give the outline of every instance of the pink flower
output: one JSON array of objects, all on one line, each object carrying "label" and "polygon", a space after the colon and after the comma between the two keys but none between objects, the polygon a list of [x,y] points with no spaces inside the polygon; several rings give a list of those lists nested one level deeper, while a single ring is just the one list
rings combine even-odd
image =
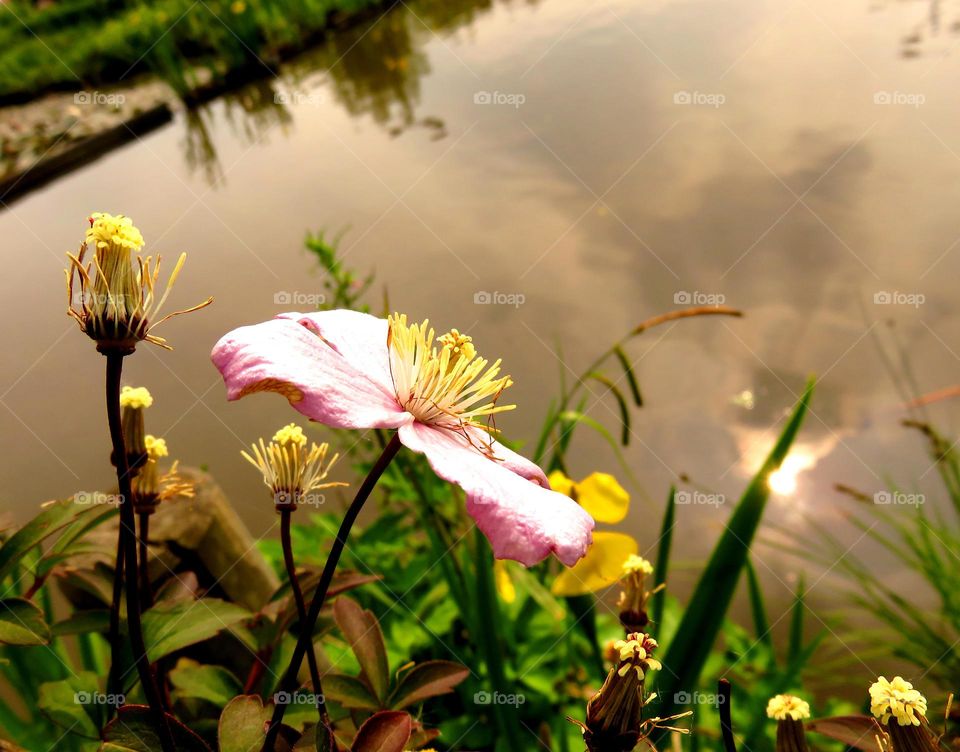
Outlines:
[{"label": "pink flower", "polygon": [[494,440],[481,420],[514,406],[496,406],[497,397],[512,381],[499,375],[500,361],[491,364],[477,355],[470,338],[454,330],[436,339],[428,323],[407,325],[406,316],[392,316],[387,320],[346,309],[307,314],[289,313],[263,323],[239,328],[225,335],[213,349],[212,360],[224,378],[230,401],[261,390],[282,393],[294,408],[311,419],[337,428],[397,428],[402,444],[426,456],[435,473],[465,490],[467,509],[491,543],[496,557],[516,560],[529,567],[553,553],[568,567],[582,557],[592,541],[593,520],[575,501],[552,490],[541,468]]}]

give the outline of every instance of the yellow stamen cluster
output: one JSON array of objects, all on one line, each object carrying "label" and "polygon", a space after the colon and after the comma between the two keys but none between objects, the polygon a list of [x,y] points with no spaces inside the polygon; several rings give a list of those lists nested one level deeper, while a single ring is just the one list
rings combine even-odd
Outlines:
[{"label": "yellow stamen cluster", "polygon": [[652,652],[658,645],[655,639],[643,633],[634,633],[627,636],[626,640],[619,640],[614,643],[614,650],[618,651],[619,661],[617,672],[622,678],[632,669],[636,670],[639,679],[643,679],[646,671],[651,669],[658,670],[662,667],[661,663],[652,657]]},{"label": "yellow stamen cluster", "polygon": [[153,403],[153,398],[149,391],[144,387],[137,387],[123,386],[120,396],[120,404],[121,408],[128,407],[134,409],[141,409],[150,407]]},{"label": "yellow stamen cluster", "polygon": [[[186,254],[181,254],[164,288],[159,281],[161,256],[132,259],[144,245],[143,236],[127,216],[96,213],[89,218],[90,227],[77,255],[67,253],[69,264],[66,270],[68,314],[77,321],[82,331],[95,340],[102,351],[132,352],[142,339],[169,349],[164,339],[150,334],[151,329],[171,317],[203,308],[212,302],[212,297],[196,306],[169,314],[154,322],[185,262]],[[93,258],[87,260],[88,247],[93,247]]]},{"label": "yellow stamen cluster", "polygon": [[470,338],[454,330],[437,338],[428,321],[409,324],[405,315],[396,314],[389,317],[388,346],[392,378],[399,403],[420,422],[456,430],[469,425],[491,430],[488,425],[478,420],[498,413],[514,409],[515,405],[497,406],[496,402],[503,390],[513,383],[509,376],[500,376],[501,360],[497,360],[492,364],[478,356]]},{"label": "yellow stamen cluster", "polygon": [[810,708],[807,702],[795,696],[786,694],[779,694],[769,700],[766,710],[768,717],[780,721],[788,719],[798,721],[810,718]]},{"label": "yellow stamen cluster", "polygon": [[168,456],[168,451],[166,443],[164,439],[155,437],[149,434],[145,436],[145,445],[148,457],[153,460]]},{"label": "yellow stamen cluster", "polygon": [[86,232],[86,242],[91,244],[98,249],[106,249],[113,245],[135,251],[139,251],[144,245],[142,234],[129,217],[99,212],[95,212],[90,216],[91,226]]},{"label": "yellow stamen cluster", "polygon": [[276,432],[268,444],[261,438],[258,443],[251,445],[252,455],[243,451],[242,456],[262,473],[264,483],[273,491],[275,502],[278,506],[294,505],[310,492],[324,488],[348,485],[340,482],[326,482],[326,477],[338,458],[337,453],[327,462],[329,446],[326,442],[307,446],[307,439],[300,427],[291,423]]},{"label": "yellow stamen cluster", "polygon": [[625,576],[633,574],[648,575],[652,574],[654,569],[651,563],[647,560],[635,554],[630,554],[625,561],[623,565],[623,572]]},{"label": "yellow stamen cluster", "polygon": [[926,715],[927,709],[927,700],[918,690],[914,689],[912,684],[897,675],[891,682],[881,676],[869,689],[871,701],[871,711],[883,724],[888,724],[891,716],[895,718],[900,726],[919,726]]}]

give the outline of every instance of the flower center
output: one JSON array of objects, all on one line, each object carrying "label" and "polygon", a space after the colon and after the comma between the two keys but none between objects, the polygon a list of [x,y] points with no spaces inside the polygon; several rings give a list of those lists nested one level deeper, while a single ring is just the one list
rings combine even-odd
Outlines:
[{"label": "flower center", "polygon": [[510,376],[500,376],[500,359],[491,364],[478,355],[470,337],[454,330],[437,338],[427,319],[419,324],[408,324],[406,315],[396,314],[389,317],[388,346],[392,378],[399,403],[420,422],[452,429],[459,429],[469,425],[492,431],[488,421],[497,413],[514,409],[515,405],[496,406],[496,402],[503,390],[513,384]]}]

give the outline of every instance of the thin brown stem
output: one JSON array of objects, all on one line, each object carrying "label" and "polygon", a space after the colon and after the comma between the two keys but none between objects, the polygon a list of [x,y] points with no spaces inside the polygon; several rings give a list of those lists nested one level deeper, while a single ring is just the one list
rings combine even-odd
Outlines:
[{"label": "thin brown stem", "polygon": [[261,752],[272,752],[278,735],[287,704],[286,699],[297,687],[297,676],[321,610],[351,529],[364,504],[387,467],[401,447],[398,434],[394,434],[363,482],[345,514],[325,564],[320,581],[313,597],[305,622],[301,624],[300,636],[290,663],[280,683],[278,692],[275,696],[275,707]]},{"label": "thin brown stem", "polygon": [[120,636],[120,609],[123,591],[124,571],[123,538],[118,532],[117,547],[116,554],[110,615],[108,640],[111,647],[111,663],[107,680],[108,694],[115,696],[120,694],[119,679],[119,671],[121,666],[122,648],[122,642]]},{"label": "thin brown stem", "polygon": [[[291,532],[292,509],[283,507],[280,511],[281,519],[281,541],[285,566],[296,606],[299,622],[303,631],[307,622],[307,612],[302,590],[297,577],[292,547]],[[309,645],[306,654],[318,712],[322,726],[328,727],[330,722],[326,708],[313,640],[310,633]]]},{"label": "thin brown stem", "polygon": [[173,740],[164,710],[160,693],[150,666],[142,629],[140,596],[138,579],[136,517],[132,504],[131,479],[123,436],[119,398],[124,354],[110,351],[106,356],[106,406],[120,496],[120,509],[119,548],[123,551],[128,630],[136,668],[154,720],[163,752],[174,752]]}]

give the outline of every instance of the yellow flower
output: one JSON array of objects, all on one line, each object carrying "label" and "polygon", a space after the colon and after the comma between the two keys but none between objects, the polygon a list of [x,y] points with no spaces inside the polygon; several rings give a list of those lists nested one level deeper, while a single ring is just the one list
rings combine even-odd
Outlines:
[{"label": "yellow flower", "polygon": [[516,599],[516,588],[509,573],[507,561],[498,559],[494,561],[494,575],[496,587],[500,598],[506,603],[513,603]]},{"label": "yellow flower", "polygon": [[144,243],[143,237],[138,228],[134,226],[131,219],[122,215],[113,216],[107,213],[96,212],[91,215],[91,226],[86,232],[86,241],[93,244],[96,249],[104,249],[114,245],[137,252],[143,247]]},{"label": "yellow flower", "polygon": [[[617,532],[595,531],[593,535],[593,544],[582,559],[574,566],[561,572],[554,581],[551,589],[554,594],[560,596],[575,596],[597,591],[614,584],[624,576],[624,563],[631,557],[636,557],[639,549],[638,543],[632,536]],[[598,472],[592,473],[580,482],[575,482],[558,470],[549,475],[551,488],[576,500],[596,521],[612,524],[621,522],[628,512],[630,497],[612,475]]]},{"label": "yellow flower", "polygon": [[780,721],[789,718],[793,720],[803,720],[810,718],[810,711],[809,704],[805,701],[795,696],[786,694],[779,694],[769,700],[766,711],[768,717]]},{"label": "yellow flower", "polygon": [[918,690],[914,689],[912,684],[898,675],[890,682],[882,676],[869,689],[871,701],[871,712],[884,724],[888,724],[891,716],[895,718],[900,726],[919,726],[925,717],[927,709],[927,700]]},{"label": "yellow flower", "polygon": [[149,391],[144,387],[137,387],[123,386],[120,396],[120,404],[121,408],[128,407],[135,409],[149,408],[153,403],[153,399]]}]

